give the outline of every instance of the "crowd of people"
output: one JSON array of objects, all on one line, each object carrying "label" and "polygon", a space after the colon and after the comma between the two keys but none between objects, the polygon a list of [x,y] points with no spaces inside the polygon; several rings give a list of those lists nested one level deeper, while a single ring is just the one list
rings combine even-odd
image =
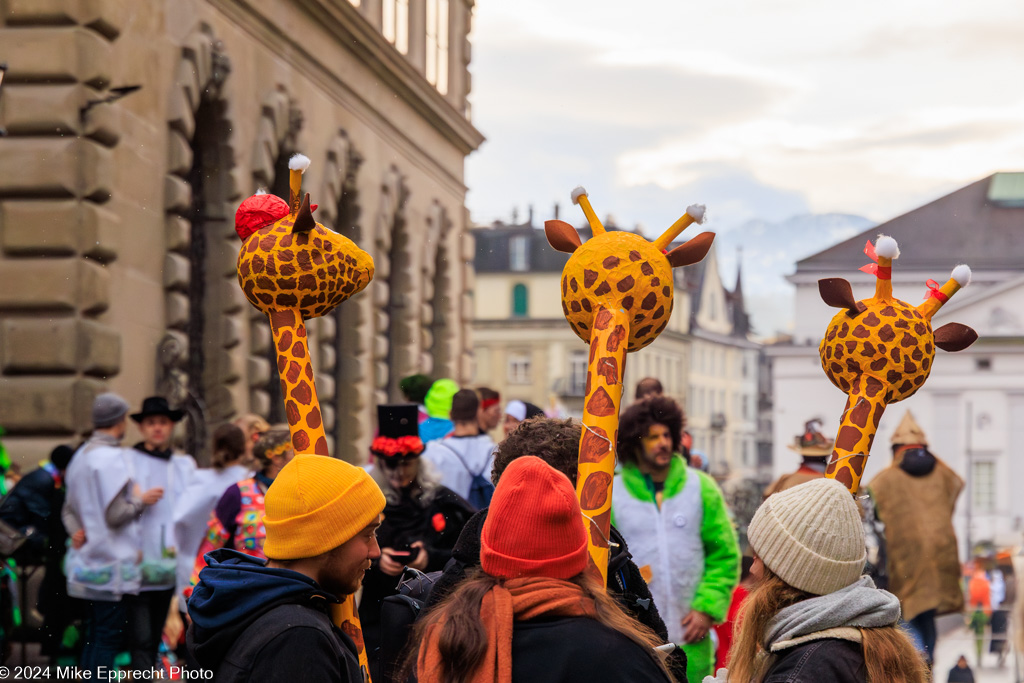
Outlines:
[{"label": "crowd of people", "polygon": [[[928,449],[927,439],[909,413],[893,438],[893,463],[866,486],[860,506],[843,485],[823,476],[832,443],[811,420],[793,446],[802,459],[798,470],[773,482],[745,531],[745,552],[722,491],[689,448],[682,408],[650,377],[637,387],[637,401],[622,411],[616,441],[619,464],[613,484],[607,579],[603,584],[588,551],[590,529],[577,501],[576,482],[582,426],[575,420],[550,418],[535,404],[503,398],[489,388],[459,388],[454,382],[413,375],[400,383],[408,403],[377,406],[377,427],[364,468],[325,456],[295,454],[288,429],[250,415],[214,430],[208,468],[172,448],[174,425],[184,417],[161,397],[147,397],[138,413],[116,394],[101,394],[92,405],[93,433],[79,448],[58,447],[40,469],[24,477],[0,505],[0,519],[20,531],[46,570],[39,609],[46,617],[44,651],[56,663],[68,647],[66,631],[79,618],[82,625],[78,664],[90,670],[153,671],[162,652],[210,672],[217,681],[420,681],[424,683],[559,681],[915,682],[931,680],[937,616],[965,608],[951,515],[963,481]],[[1012,601],[1013,576],[972,584],[967,604],[995,627]],[[338,619],[336,605],[357,594],[359,626]],[[131,448],[121,445],[131,419],[143,438]],[[949,680],[970,680],[965,660]]]}]

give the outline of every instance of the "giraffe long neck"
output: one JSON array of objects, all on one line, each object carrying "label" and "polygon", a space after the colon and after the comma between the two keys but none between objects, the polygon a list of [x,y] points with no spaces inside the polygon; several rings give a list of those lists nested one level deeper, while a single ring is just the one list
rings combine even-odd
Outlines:
[{"label": "giraffe long neck", "polygon": [[608,538],[610,531],[612,488],[616,456],[615,440],[617,436],[628,332],[629,316],[624,310],[601,309],[596,316],[590,339],[590,357],[578,463],[577,494],[583,514],[589,517],[589,536],[588,543],[591,556],[602,577],[602,586],[606,585],[609,554]]},{"label": "giraffe long neck", "polygon": [[294,449],[297,454],[329,455],[327,442],[314,381],[314,374],[309,352],[305,325],[299,312],[295,310],[272,311],[269,315],[276,351],[284,401]]},{"label": "giraffe long neck", "polygon": [[[269,315],[278,361],[278,365],[292,442],[296,454],[312,453],[316,455],[330,456],[314,381],[314,375],[308,349],[306,328],[299,312],[294,310],[272,311]],[[362,669],[368,671],[368,659],[361,631],[361,626],[354,595],[348,595],[342,602],[331,606],[331,616],[333,623],[349,636],[356,645],[358,658]]]},{"label": "giraffe long neck", "polygon": [[879,422],[886,406],[886,394],[884,384],[875,377],[859,377],[850,392],[837,435],[833,452],[825,473],[825,477],[835,479],[845,485],[852,494],[857,493]]}]

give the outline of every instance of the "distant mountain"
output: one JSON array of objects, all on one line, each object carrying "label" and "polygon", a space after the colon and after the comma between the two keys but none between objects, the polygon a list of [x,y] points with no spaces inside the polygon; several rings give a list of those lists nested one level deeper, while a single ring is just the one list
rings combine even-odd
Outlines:
[{"label": "distant mountain", "polygon": [[794,272],[796,261],[818,252],[871,227],[875,222],[864,217],[850,214],[830,213],[800,215],[778,222],[753,220],[717,235],[715,242],[723,279],[730,290],[734,286],[738,251],[742,248],[743,278],[743,290],[756,335],[766,337],[792,328],[793,304],[793,288],[784,277]]}]

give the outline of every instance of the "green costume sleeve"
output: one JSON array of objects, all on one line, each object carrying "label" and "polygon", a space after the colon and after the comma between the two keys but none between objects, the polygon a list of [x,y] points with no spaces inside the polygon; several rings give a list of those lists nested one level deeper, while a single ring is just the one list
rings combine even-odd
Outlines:
[{"label": "green costume sleeve", "polygon": [[721,492],[713,478],[699,471],[704,511],[701,532],[705,555],[705,571],[690,608],[708,614],[717,623],[722,623],[727,613],[733,590],[738,583],[740,571],[740,552],[736,534],[729,517],[727,508]]}]

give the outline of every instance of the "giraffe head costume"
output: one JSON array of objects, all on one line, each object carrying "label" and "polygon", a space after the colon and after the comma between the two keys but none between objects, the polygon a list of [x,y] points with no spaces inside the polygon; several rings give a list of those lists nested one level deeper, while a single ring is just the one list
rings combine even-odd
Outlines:
[{"label": "giraffe head costume", "polygon": [[563,311],[572,329],[590,348],[576,492],[583,512],[590,522],[589,544],[592,558],[605,579],[607,571],[612,486],[625,354],[645,348],[665,329],[673,307],[672,268],[697,263],[707,255],[715,234],[704,232],[669,252],[663,251],[679,233],[692,223],[703,223],[705,206],[692,204],[684,215],[653,243],[636,234],[606,230],[591,207],[586,191],[581,187],[573,191],[571,199],[582,207],[594,235],[584,245],[574,227],[564,221],[550,220],[545,223],[546,237],[553,248],[572,255],[564,268],[561,283]]},{"label": "giraffe head costume", "polygon": [[329,454],[314,384],[304,321],[328,313],[350,296],[362,290],[372,278],[374,270],[372,258],[347,238],[318,224],[313,217],[308,193],[299,201],[302,175],[310,163],[307,157],[296,154],[290,161],[290,203],[273,195],[257,194],[244,201],[236,212],[236,231],[243,240],[237,266],[239,284],[250,303],[268,315],[273,333],[287,416],[296,453]]},{"label": "giraffe head costume", "polygon": [[899,255],[898,245],[892,237],[880,236],[875,244],[867,243],[865,253],[876,262],[860,269],[876,276],[875,297],[861,301],[855,301],[849,282],[839,277],[819,280],[819,291],[824,303],[842,310],[833,317],[819,347],[822,366],[829,380],[849,396],[825,477],[837,479],[853,493],[857,491],[876,430],[887,405],[910,397],[923,385],[930,373],[936,347],[948,351],[960,351],[971,345],[979,337],[973,329],[959,323],[949,323],[933,331],[930,320],[946,301],[970,280],[970,268],[964,265],[955,267],[949,280],[941,286],[929,279],[926,301],[915,307],[892,297],[891,265]]},{"label": "giraffe head costume", "polygon": [[[346,299],[364,289],[373,277],[374,265],[371,257],[347,238],[327,229],[314,220],[308,194],[300,198],[302,174],[311,163],[307,157],[295,154],[289,161],[290,202],[273,195],[259,193],[243,201],[236,213],[236,231],[242,240],[237,266],[239,284],[249,302],[269,316],[292,444],[296,454],[330,455],[315,386],[304,321],[328,313]],[[332,606],[332,621],[356,642],[360,664],[369,669],[354,597],[350,595],[342,603]]]}]

